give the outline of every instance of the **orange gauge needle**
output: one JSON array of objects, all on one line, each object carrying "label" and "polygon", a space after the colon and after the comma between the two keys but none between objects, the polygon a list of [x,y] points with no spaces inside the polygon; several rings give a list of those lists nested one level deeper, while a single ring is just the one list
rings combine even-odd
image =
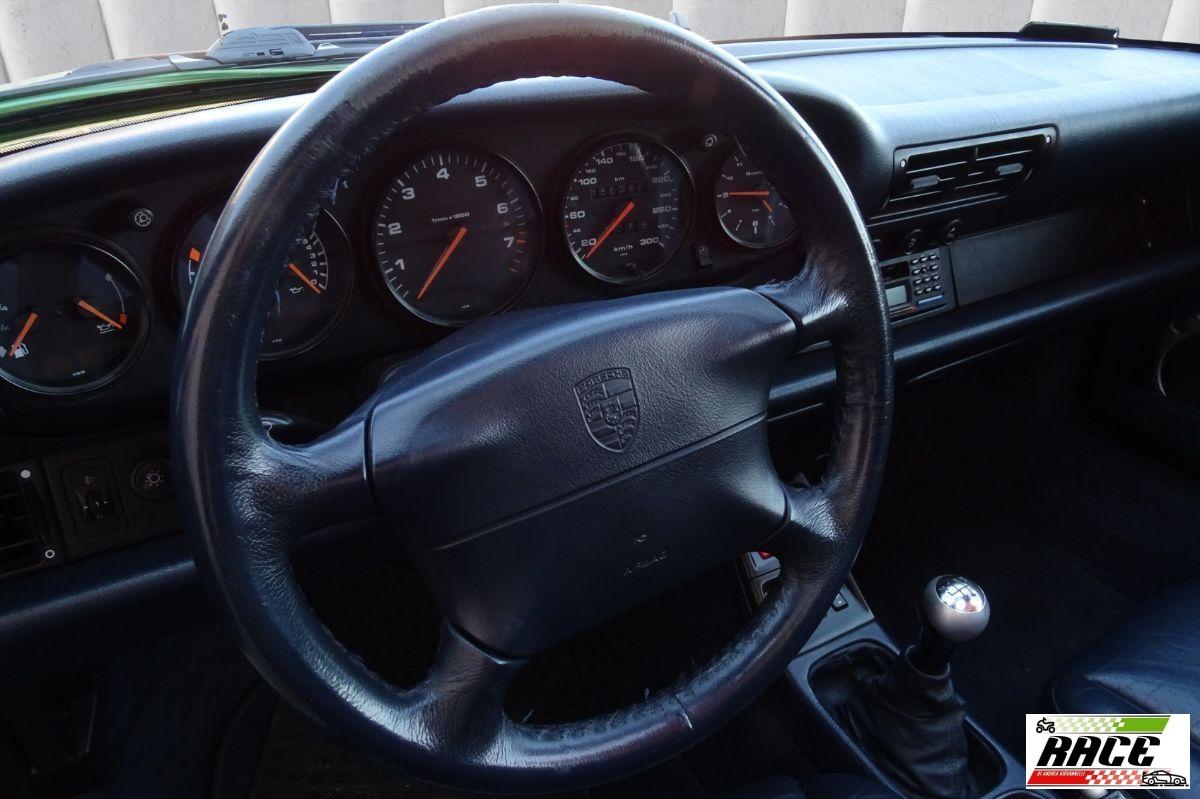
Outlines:
[{"label": "orange gauge needle", "polygon": [[118,330],[123,329],[123,325],[105,314],[101,311],[82,299],[77,300],[77,306]]},{"label": "orange gauge needle", "polygon": [[766,199],[762,199],[761,201],[763,205],[769,213],[773,213],[773,206]]},{"label": "orange gauge needle", "polygon": [[757,190],[753,191],[731,191],[727,194],[732,197],[769,197],[770,191],[768,190]]},{"label": "orange gauge needle", "polygon": [[314,280],[307,276],[293,263],[289,262],[287,266],[304,284],[314,292],[319,295],[321,294],[321,290]]},{"label": "orange gauge needle", "polygon": [[635,206],[634,201],[629,201],[615,218],[606,228],[592,246],[584,257],[584,260],[589,259],[611,234],[617,227],[631,212]]},{"label": "orange gauge needle", "polygon": [[10,358],[14,355],[20,347],[32,327],[38,318],[38,314],[31,311],[17,337],[11,346],[9,353]]},{"label": "orange gauge needle", "polygon": [[442,252],[424,283],[418,292],[417,296],[417,300],[421,300],[446,263],[457,248],[468,231],[467,227],[460,227],[452,240]]}]

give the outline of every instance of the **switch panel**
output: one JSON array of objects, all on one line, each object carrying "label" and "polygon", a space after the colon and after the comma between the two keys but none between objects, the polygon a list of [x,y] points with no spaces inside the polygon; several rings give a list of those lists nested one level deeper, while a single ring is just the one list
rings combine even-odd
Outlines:
[{"label": "switch panel", "polygon": [[126,518],[112,468],[107,460],[96,459],[68,465],[63,471],[63,478],[74,523],[81,538],[86,541],[106,540],[120,536],[128,530]]}]

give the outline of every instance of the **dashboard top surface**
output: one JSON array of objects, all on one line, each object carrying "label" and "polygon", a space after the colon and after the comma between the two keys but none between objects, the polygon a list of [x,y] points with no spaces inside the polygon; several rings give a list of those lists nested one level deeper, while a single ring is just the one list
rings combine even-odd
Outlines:
[{"label": "dashboard top surface", "polygon": [[1179,89],[1188,84],[1193,90],[1200,81],[1200,61],[1193,52],[1177,50],[1089,44],[1059,44],[1006,41],[999,43],[978,40],[947,46],[935,40],[928,47],[845,49],[834,52],[814,51],[820,55],[752,57],[753,62],[764,72],[805,79],[843,94],[849,101],[866,108],[1044,92],[1066,89],[1082,90],[1095,85],[1134,84],[1165,80]]}]

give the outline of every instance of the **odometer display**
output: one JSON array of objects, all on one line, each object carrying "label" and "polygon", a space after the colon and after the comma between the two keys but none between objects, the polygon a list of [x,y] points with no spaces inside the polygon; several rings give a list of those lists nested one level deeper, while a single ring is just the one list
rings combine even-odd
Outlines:
[{"label": "odometer display", "polygon": [[677,252],[684,239],[690,212],[690,180],[681,162],[663,146],[643,141],[625,141],[605,146],[588,155],[573,172],[568,184],[561,212],[565,239],[576,261],[593,275],[609,282],[628,283],[647,278],[663,268]]},{"label": "odometer display", "polygon": [[437,150],[407,163],[386,187],[378,207],[372,229],[377,266],[390,292],[402,305],[425,320],[456,326],[503,309],[517,298],[532,275],[541,241],[537,204],[531,189],[516,169],[498,157],[464,150]]}]

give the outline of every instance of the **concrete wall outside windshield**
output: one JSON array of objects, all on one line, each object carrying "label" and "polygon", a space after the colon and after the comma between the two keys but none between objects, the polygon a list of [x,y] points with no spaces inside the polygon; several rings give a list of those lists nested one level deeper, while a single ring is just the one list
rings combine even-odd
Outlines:
[{"label": "concrete wall outside windshield", "polygon": [[[0,82],[24,80],[105,60],[146,54],[206,49],[223,30],[264,25],[430,19],[514,0],[0,0]],[[532,0],[536,2],[595,2],[666,18],[672,10],[681,13],[695,31],[713,40],[859,32],[925,31],[1014,31],[1030,19],[1112,25],[1129,38],[1162,39],[1200,43],[1200,0]]]}]

